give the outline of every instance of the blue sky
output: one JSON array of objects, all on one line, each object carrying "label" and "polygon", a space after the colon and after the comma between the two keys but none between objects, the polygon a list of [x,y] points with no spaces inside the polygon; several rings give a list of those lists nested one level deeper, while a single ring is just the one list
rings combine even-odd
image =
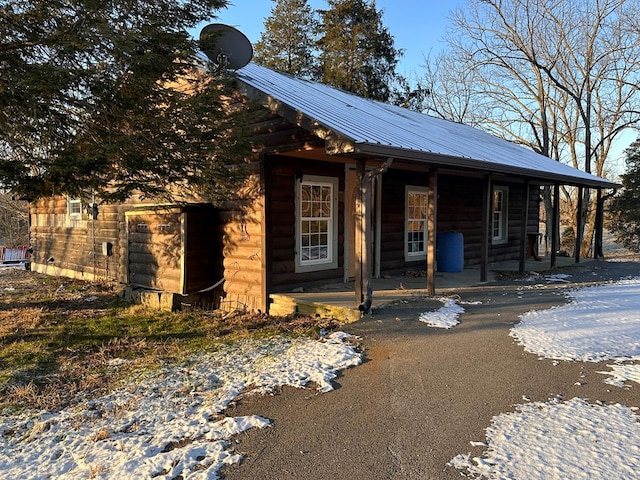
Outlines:
[{"label": "blue sky", "polygon": [[[395,47],[404,50],[405,53],[397,69],[398,73],[411,77],[420,71],[426,54],[440,50],[443,46],[442,38],[449,23],[448,16],[450,10],[465,4],[467,0],[376,0],[376,7],[383,12],[383,22],[395,39]],[[213,21],[230,25],[242,31],[253,44],[260,38],[265,18],[269,16],[274,3],[269,0],[233,0],[227,9],[221,10],[218,18]],[[309,0],[309,5],[315,9],[323,9],[327,7],[327,0]]]}]

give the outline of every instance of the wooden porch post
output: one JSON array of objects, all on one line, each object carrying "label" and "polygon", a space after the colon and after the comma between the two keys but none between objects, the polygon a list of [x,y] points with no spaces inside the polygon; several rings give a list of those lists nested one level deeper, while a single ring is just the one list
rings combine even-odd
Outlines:
[{"label": "wooden porch post", "polygon": [[520,236],[519,269],[519,273],[524,274],[528,242],[528,235],[527,231],[528,229],[529,207],[530,185],[529,179],[526,179],[523,188],[523,196],[522,218]]},{"label": "wooden porch post", "polygon": [[604,225],[603,227],[604,219],[603,215],[604,203],[602,193],[602,188],[598,188],[597,191],[596,214],[595,219],[595,233],[593,257],[595,259],[600,259],[604,258],[603,249],[603,233]]},{"label": "wooden porch post", "polygon": [[370,223],[371,191],[369,179],[366,173],[366,162],[363,158],[357,161],[356,171],[358,183],[355,198],[355,211],[354,215],[355,239],[355,291],[356,303],[361,311],[366,311],[370,308],[372,299],[371,276],[371,227]]},{"label": "wooden porch post", "polygon": [[583,197],[584,189],[581,185],[578,189],[577,216],[576,223],[575,242],[574,255],[575,259],[575,263],[580,263],[581,247],[582,239],[583,217],[582,213],[583,207]]},{"label": "wooden porch post", "polygon": [[480,277],[480,282],[486,282],[488,273],[489,243],[491,224],[491,201],[492,197],[491,190],[491,177],[485,174],[484,179],[482,207],[481,247],[481,254]]},{"label": "wooden porch post", "polygon": [[428,295],[435,295],[436,245],[437,226],[438,196],[438,174],[437,169],[431,168],[429,172],[428,183],[428,202],[427,225],[427,257],[426,261],[427,277],[427,291]]},{"label": "wooden porch post", "polygon": [[552,230],[551,255],[550,268],[552,269],[556,268],[557,264],[558,237],[559,223],[559,218],[560,188],[559,184],[555,184],[554,187],[553,210],[552,215]]}]

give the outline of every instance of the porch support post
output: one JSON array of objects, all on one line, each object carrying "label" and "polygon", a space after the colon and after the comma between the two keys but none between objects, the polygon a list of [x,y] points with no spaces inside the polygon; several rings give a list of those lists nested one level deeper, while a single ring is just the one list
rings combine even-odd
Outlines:
[{"label": "porch support post", "polygon": [[530,187],[530,183],[529,179],[526,179],[523,188],[523,204],[521,218],[520,244],[519,261],[519,273],[524,273],[525,269],[526,258],[528,242],[528,231],[529,207]]},{"label": "porch support post", "polygon": [[357,190],[355,196],[355,210],[354,214],[355,240],[355,288],[356,304],[362,312],[368,311],[371,305],[372,299],[371,274],[371,260],[372,256],[371,247],[371,223],[370,219],[371,199],[371,191],[370,182],[366,172],[366,161],[363,159],[359,159],[356,166],[357,180]]},{"label": "porch support post", "polygon": [[488,270],[489,244],[491,221],[491,177],[485,174],[484,179],[482,205],[482,216],[481,239],[481,253],[480,276],[480,282],[487,282]]},{"label": "porch support post", "polygon": [[557,264],[558,237],[559,225],[559,215],[560,193],[560,185],[555,183],[554,188],[553,208],[552,217],[552,232],[551,253],[550,268],[552,269],[556,268]]},{"label": "porch support post", "polygon": [[438,200],[438,172],[436,168],[431,168],[429,172],[428,183],[428,202],[427,225],[427,257],[426,261],[427,281],[427,295],[435,295],[436,250],[437,222]]},{"label": "porch support post", "polygon": [[576,224],[575,241],[574,255],[575,259],[575,263],[579,263],[580,261],[582,239],[583,219],[583,199],[584,189],[581,185],[578,189],[577,214]]},{"label": "porch support post", "polygon": [[603,249],[603,222],[604,224],[603,216],[604,202],[602,194],[602,188],[597,188],[597,195],[595,223],[595,228],[594,241],[595,241],[593,253],[593,259],[600,259],[604,258]]},{"label": "porch support post", "polygon": [[374,272],[373,271],[374,278],[381,278],[381,250],[382,218],[382,177],[378,175],[373,178],[374,181],[372,196],[375,196],[375,241],[373,242],[375,247],[375,263],[373,268]]}]

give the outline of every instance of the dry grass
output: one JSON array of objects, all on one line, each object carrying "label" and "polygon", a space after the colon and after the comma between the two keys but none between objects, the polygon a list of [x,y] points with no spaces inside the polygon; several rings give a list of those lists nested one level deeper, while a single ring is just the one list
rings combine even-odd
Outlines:
[{"label": "dry grass", "polygon": [[170,362],[177,362],[202,349],[216,349],[222,343],[248,336],[264,336],[276,334],[294,334],[315,335],[321,328],[330,330],[339,326],[337,321],[316,319],[308,317],[274,317],[258,314],[241,314],[227,315],[215,311],[169,312],[153,311],[125,303],[118,298],[116,285],[105,283],[91,283],[45,276],[17,269],[1,269],[0,275],[0,407],[23,406],[54,411],[64,407],[80,396],[92,396],[109,392],[136,370],[156,368]]}]

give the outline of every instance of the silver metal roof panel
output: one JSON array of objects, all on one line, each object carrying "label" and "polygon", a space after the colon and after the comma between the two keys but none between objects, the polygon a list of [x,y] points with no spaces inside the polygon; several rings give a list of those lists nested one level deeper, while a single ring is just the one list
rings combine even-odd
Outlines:
[{"label": "silver metal roof panel", "polygon": [[236,72],[237,78],[243,83],[296,111],[308,119],[351,140],[355,145],[356,151],[368,154],[394,157],[446,166],[469,168],[492,172],[521,175],[548,181],[587,186],[611,188],[617,184],[559,162],[473,127],[441,119],[396,106],[368,99],[319,83],[294,77],[251,63]]}]

